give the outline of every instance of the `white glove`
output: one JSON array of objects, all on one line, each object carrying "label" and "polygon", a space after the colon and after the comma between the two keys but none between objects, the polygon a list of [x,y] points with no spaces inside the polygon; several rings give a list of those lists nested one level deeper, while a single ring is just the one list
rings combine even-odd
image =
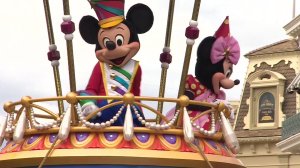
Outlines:
[{"label": "white glove", "polygon": [[[89,102],[87,103],[86,103],[81,107],[83,115],[86,116],[87,116],[91,113],[95,111],[97,108],[98,110],[98,106],[96,106],[93,102]],[[96,116],[101,116],[101,112],[100,112],[96,114],[98,115]]]},{"label": "white glove", "polygon": [[233,107],[232,106],[227,100],[215,99],[213,103],[213,104],[218,105],[222,102],[225,106],[230,112],[230,119],[234,119],[235,118],[234,111]]}]

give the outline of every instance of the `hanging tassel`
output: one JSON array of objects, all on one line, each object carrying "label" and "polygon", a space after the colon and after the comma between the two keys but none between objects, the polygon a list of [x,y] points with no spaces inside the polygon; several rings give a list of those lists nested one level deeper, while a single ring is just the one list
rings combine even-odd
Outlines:
[{"label": "hanging tassel", "polygon": [[5,132],[7,125],[7,123],[9,115],[8,114],[6,118],[2,123],[1,121],[0,128],[0,146],[2,146],[5,136]]},{"label": "hanging tassel", "polygon": [[130,106],[128,103],[126,112],[125,117],[125,121],[123,129],[124,138],[127,142],[128,141],[132,140],[134,133],[133,120],[131,111]]},{"label": "hanging tassel", "polygon": [[235,154],[237,154],[239,150],[239,143],[235,134],[232,128],[230,123],[225,116],[223,112],[220,112],[221,122],[222,131],[225,142],[228,148]]},{"label": "hanging tassel", "polygon": [[183,111],[183,128],[184,138],[187,143],[193,143],[194,139],[194,135],[192,126],[188,113],[186,108],[184,108]]},{"label": "hanging tassel", "polygon": [[15,143],[19,143],[22,142],[23,139],[26,126],[26,113],[24,109],[21,114],[17,123],[17,125],[14,132],[13,136],[13,140]]},{"label": "hanging tassel", "polygon": [[58,135],[58,138],[63,141],[63,140],[67,139],[68,136],[70,131],[71,115],[71,106],[69,106],[65,114],[61,123]]}]

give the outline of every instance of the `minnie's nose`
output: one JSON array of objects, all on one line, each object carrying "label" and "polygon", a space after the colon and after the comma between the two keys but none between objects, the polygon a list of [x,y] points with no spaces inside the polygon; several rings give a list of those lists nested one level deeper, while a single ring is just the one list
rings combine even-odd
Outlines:
[{"label": "minnie's nose", "polygon": [[114,50],[116,48],[116,44],[112,41],[107,41],[106,44],[107,49],[110,50]]},{"label": "minnie's nose", "polygon": [[237,85],[241,82],[237,79],[235,80],[234,81],[234,85]]}]

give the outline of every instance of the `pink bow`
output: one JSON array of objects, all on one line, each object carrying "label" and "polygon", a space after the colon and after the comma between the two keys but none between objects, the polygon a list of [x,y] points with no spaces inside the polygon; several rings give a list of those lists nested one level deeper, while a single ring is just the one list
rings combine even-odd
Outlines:
[{"label": "pink bow", "polygon": [[217,38],[212,47],[211,54],[211,62],[214,64],[220,61],[225,58],[229,59],[231,63],[235,64],[236,65],[240,57],[240,49],[239,45],[237,41],[234,37],[228,37],[230,36],[225,37],[225,38],[221,36],[222,37]]}]

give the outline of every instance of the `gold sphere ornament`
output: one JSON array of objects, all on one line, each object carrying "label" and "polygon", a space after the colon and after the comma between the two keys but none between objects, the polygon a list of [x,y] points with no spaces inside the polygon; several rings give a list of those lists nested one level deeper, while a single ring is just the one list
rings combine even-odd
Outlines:
[{"label": "gold sphere ornament", "polygon": [[229,118],[231,114],[231,111],[227,106],[224,111],[224,114],[226,118]]},{"label": "gold sphere ornament", "polygon": [[126,93],[125,95],[124,93],[123,100],[125,104],[133,104],[134,102],[134,95],[131,93]]},{"label": "gold sphere ornament", "polygon": [[76,97],[77,97],[77,93],[73,92],[71,92],[67,94],[66,97],[67,102],[71,104],[75,104],[79,102],[78,101]]},{"label": "gold sphere ornament", "polygon": [[179,97],[179,103],[180,107],[185,107],[189,105],[189,98],[187,96],[183,95]]},{"label": "gold sphere ornament", "polygon": [[217,110],[220,112],[224,110],[225,108],[225,104],[222,102],[220,102],[217,107]]},{"label": "gold sphere ornament", "polygon": [[24,107],[30,107],[31,103],[30,104],[31,97],[29,96],[25,96],[21,98],[21,102]]},{"label": "gold sphere ornament", "polygon": [[12,102],[11,101],[6,103],[5,103],[3,107],[3,108],[7,113],[11,113],[15,110],[15,106],[12,106]]}]

